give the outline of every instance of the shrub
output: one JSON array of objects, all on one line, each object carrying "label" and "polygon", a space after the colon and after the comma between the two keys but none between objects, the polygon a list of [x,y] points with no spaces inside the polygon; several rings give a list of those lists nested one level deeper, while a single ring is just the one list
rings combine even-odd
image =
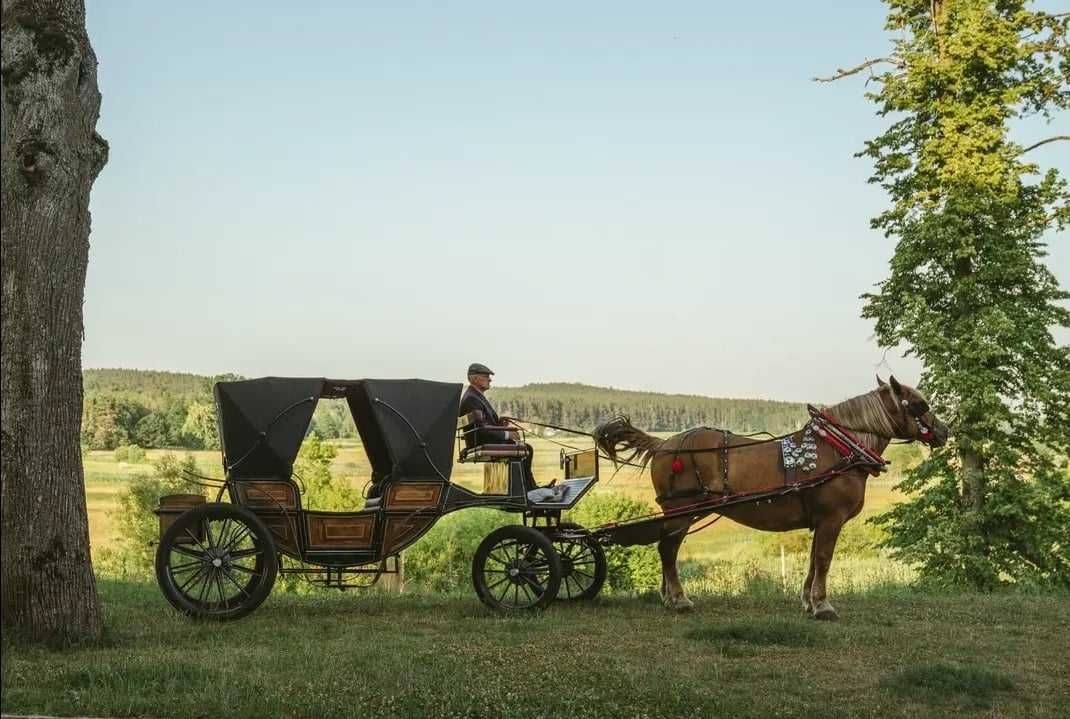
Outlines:
[{"label": "shrub", "polygon": [[152,576],[156,542],[159,538],[159,521],[153,510],[157,507],[161,496],[180,493],[199,493],[205,491],[184,478],[184,472],[198,472],[194,458],[190,454],[181,460],[168,452],[153,464],[153,474],[139,474],[131,479],[119,497],[119,508],[108,514],[115,520],[118,538],[113,547],[103,550],[94,557],[94,564],[101,574],[135,578],[147,578]]},{"label": "shrub", "polygon": [[146,457],[145,450],[136,444],[128,444],[117,447],[114,451],[114,457],[117,462],[124,462],[133,464],[143,462]]},{"label": "shrub", "polygon": [[[606,549],[608,573],[604,592],[633,592],[659,588],[661,580],[661,566],[656,545],[612,547]],[[577,506],[565,516],[565,520],[575,522],[585,527],[591,527],[634,518],[649,514],[655,510],[648,503],[616,494],[601,493],[587,495]]]},{"label": "shrub", "polygon": [[490,532],[504,525],[517,523],[515,515],[508,515],[498,510],[486,509],[468,509],[444,517],[422,538],[404,552],[404,567],[406,586],[428,591],[447,592],[471,589],[471,564],[475,551],[479,544]]}]

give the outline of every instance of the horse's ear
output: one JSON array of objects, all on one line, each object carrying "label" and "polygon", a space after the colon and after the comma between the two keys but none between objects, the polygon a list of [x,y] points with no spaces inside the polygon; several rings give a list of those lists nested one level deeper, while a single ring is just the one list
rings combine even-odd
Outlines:
[{"label": "horse's ear", "polygon": [[892,389],[896,397],[902,398],[902,388],[900,384],[894,376],[895,375],[891,375],[889,379]]},{"label": "horse's ear", "polygon": [[876,377],[878,387],[882,387],[886,386],[886,382],[880,378],[879,374],[877,374]]}]

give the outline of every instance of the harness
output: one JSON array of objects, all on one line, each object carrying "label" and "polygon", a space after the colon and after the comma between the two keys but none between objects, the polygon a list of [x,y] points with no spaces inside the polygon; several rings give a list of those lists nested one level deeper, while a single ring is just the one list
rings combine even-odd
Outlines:
[{"label": "harness", "polygon": [[[785,475],[785,486],[801,488],[818,484],[836,474],[842,473],[846,467],[859,468],[874,476],[883,471],[888,463],[881,455],[865,446],[852,432],[824,410],[808,405],[811,420],[804,426],[802,443],[796,444],[792,434],[733,446],[729,446],[730,430],[710,430],[704,426],[686,431],[675,449],[655,450],[655,453],[670,453],[674,455],[669,480],[669,491],[656,497],[659,504],[666,500],[720,494],[723,498],[732,495],[729,484],[729,459],[731,451],[779,442]],[[720,452],[723,491],[715,492],[703,483],[697,462],[691,456],[691,462],[697,486],[692,488],[678,489],[674,487],[676,477],[684,472],[685,466],[681,456],[707,453]],[[836,467],[821,475],[803,480],[797,478],[797,471],[812,472],[817,468],[817,438],[824,440],[840,455],[841,461]],[[695,434],[702,431],[719,431],[723,437],[720,446],[707,448],[688,446]],[[924,426],[923,422],[916,416],[919,426]]]}]

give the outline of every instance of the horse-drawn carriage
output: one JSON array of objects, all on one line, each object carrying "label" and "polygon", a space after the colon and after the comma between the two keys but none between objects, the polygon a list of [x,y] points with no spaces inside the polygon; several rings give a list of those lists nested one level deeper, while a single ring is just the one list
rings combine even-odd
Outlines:
[{"label": "horse-drawn carriage", "polygon": [[[400,553],[426,533],[443,514],[471,507],[488,507],[522,515],[523,524],[508,524],[487,535],[474,554],[472,576],[477,595],[486,605],[499,610],[542,608],[555,599],[585,599],[596,595],[604,582],[607,564],[600,544],[583,530],[560,519],[598,480],[598,457],[595,449],[562,454],[563,479],[548,490],[534,486],[522,468],[523,451],[508,445],[477,445],[474,417],[458,418],[461,385],[420,380],[371,380],[340,381],[317,378],[266,378],[215,384],[215,395],[224,472],[214,503],[197,494],[164,496],[157,511],[162,528],[154,566],[161,590],[173,607],[196,618],[237,619],[256,609],[268,597],[279,573],[301,575],[321,585],[342,588],[370,585],[382,575],[397,573]],[[320,398],[342,399],[347,403],[372,469],[372,484],[363,508],[332,513],[305,507],[293,466]],[[476,492],[450,481],[456,439],[461,438],[458,460],[484,463],[484,491]]]},{"label": "horse-drawn carriage", "polygon": [[[267,378],[216,384],[215,392],[225,475],[214,502],[206,503],[203,495],[174,495],[160,499],[161,538],[156,557],[156,574],[163,593],[176,608],[194,617],[233,619],[251,612],[269,595],[278,573],[299,575],[331,587],[366,586],[385,574],[397,573],[400,552],[424,535],[443,514],[471,507],[489,507],[522,515],[522,524],[508,524],[488,534],[473,557],[472,578],[478,597],[498,611],[543,608],[555,599],[590,599],[599,593],[607,574],[603,546],[659,543],[665,602],[676,609],[690,606],[676,572],[676,551],[695,522],[714,513],[769,531],[814,528],[814,550],[802,601],[819,619],[836,616],[824,593],[824,579],[841,525],[861,509],[867,477],[886,468],[881,452],[893,438],[941,446],[949,434],[917,390],[892,381],[825,410],[810,407],[810,420],[794,433],[762,440],[708,428],[694,428],[664,440],[643,433],[622,416],[603,423],[593,433],[595,448],[562,453],[563,480],[540,488],[523,468],[527,450],[519,444],[479,444],[480,429],[520,431],[518,426],[488,428],[471,416],[459,419],[460,385],[418,380],[354,380]],[[305,508],[293,465],[321,397],[346,400],[372,468],[372,489],[363,508],[338,513]],[[598,480],[600,451],[616,464],[649,465],[661,512],[587,529],[561,520]],[[460,438],[459,462],[484,462],[484,491],[476,492],[450,481],[455,445]]]}]

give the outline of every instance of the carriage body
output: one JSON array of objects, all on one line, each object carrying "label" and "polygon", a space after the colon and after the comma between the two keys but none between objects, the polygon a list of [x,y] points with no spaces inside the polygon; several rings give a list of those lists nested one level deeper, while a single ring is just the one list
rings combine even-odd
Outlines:
[{"label": "carriage body", "polygon": [[[264,601],[278,573],[299,574],[316,583],[342,588],[370,585],[382,575],[398,572],[400,552],[423,536],[444,514],[471,507],[487,507],[522,514],[522,528],[554,541],[562,512],[572,507],[598,481],[598,454],[593,450],[563,456],[564,490],[547,499],[525,481],[520,457],[473,457],[463,428],[457,432],[461,385],[423,380],[343,380],[271,377],[217,383],[214,389],[225,478],[215,502],[198,504],[185,495],[160,500],[161,540],[156,562],[157,578],[166,597],[177,608],[193,616],[227,619],[242,617]],[[305,507],[293,466],[321,398],[344,399],[353,418],[372,469],[372,480],[364,506],[348,511],[323,511]],[[458,436],[464,445],[457,458],[485,462],[484,492],[474,492],[450,481]],[[545,552],[535,535],[523,535]],[[475,580],[480,599],[490,603]]]}]

